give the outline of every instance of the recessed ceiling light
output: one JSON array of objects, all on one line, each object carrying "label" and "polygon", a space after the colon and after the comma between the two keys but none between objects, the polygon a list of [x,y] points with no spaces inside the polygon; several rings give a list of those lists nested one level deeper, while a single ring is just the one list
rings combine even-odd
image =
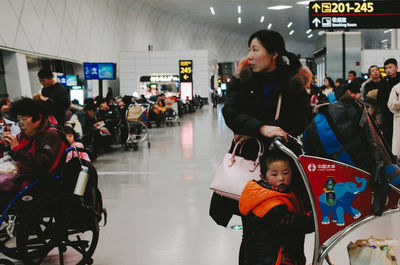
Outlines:
[{"label": "recessed ceiling light", "polygon": [[238,17],[238,23],[241,24],[241,17]]},{"label": "recessed ceiling light", "polygon": [[301,2],[297,2],[297,4],[302,5],[308,5],[310,1],[299,1]]},{"label": "recessed ceiling light", "polygon": [[268,28],[269,29],[271,29],[272,25],[273,24],[269,23]]},{"label": "recessed ceiling light", "polygon": [[290,31],[289,35],[291,35],[295,32],[294,31],[295,30]]},{"label": "recessed ceiling light", "polygon": [[241,6],[239,4],[238,8],[238,12],[240,15],[241,11]]},{"label": "recessed ceiling light", "polygon": [[268,7],[268,9],[275,10],[280,10],[292,8],[292,6],[286,5],[278,5],[276,6]]},{"label": "recessed ceiling light", "polygon": [[308,35],[308,39],[309,38],[313,37],[313,34]]},{"label": "recessed ceiling light", "polygon": [[211,10],[212,15],[215,15],[215,12],[213,7],[210,7],[210,12]]},{"label": "recessed ceiling light", "polygon": [[262,24],[264,20],[264,16],[262,16],[260,20],[260,21]]},{"label": "recessed ceiling light", "polygon": [[313,30],[310,29],[306,31],[306,34],[308,34]]},{"label": "recessed ceiling light", "polygon": [[289,28],[291,27],[293,23],[292,22],[288,22],[290,23],[286,26]]}]

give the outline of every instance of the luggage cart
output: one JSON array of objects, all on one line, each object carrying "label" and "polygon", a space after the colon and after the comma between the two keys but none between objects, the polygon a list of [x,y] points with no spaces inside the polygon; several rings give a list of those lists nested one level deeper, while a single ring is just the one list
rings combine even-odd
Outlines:
[{"label": "luggage cart", "polygon": [[130,105],[126,113],[126,119],[128,131],[128,137],[126,141],[126,145],[128,149],[131,147],[136,151],[138,147],[141,142],[147,141],[148,149],[152,145],[150,144],[148,128],[147,128],[149,108],[149,104],[137,104],[135,105]]},{"label": "luggage cart", "polygon": [[[334,160],[301,154],[297,155],[293,151],[283,144],[279,137],[273,140],[273,146],[282,151],[291,157],[304,182],[306,190],[308,194],[313,214],[315,226],[315,239],[313,259],[313,265],[321,265],[325,259],[328,264],[332,264],[329,257],[328,253],[338,242],[355,229],[379,217],[374,215],[371,204],[373,197],[371,184],[371,175],[367,172],[356,167]],[[396,187],[390,184],[390,188],[387,197],[386,205],[382,216],[399,213],[399,208],[400,190]],[[297,140],[295,141],[302,147],[301,141]]]}]

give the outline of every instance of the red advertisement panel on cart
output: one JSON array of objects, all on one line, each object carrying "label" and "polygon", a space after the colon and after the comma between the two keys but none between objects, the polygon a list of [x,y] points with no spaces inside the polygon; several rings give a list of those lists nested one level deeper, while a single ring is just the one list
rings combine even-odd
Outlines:
[{"label": "red advertisement panel on cart", "polygon": [[[320,238],[320,245],[337,233],[341,231],[348,226],[369,216],[373,215],[372,204],[372,190],[370,184],[370,175],[366,172],[351,166],[327,159],[308,156],[300,156],[299,160],[309,180],[313,195],[317,213]],[[399,196],[395,191],[391,190],[389,192],[387,204],[385,209],[397,208],[397,204]]]}]

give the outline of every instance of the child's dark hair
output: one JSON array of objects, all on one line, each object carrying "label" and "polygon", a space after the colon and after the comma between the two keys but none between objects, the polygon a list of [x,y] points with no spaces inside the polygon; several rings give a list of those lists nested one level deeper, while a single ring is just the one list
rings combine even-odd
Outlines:
[{"label": "child's dark hair", "polygon": [[66,135],[69,134],[71,134],[75,136],[76,134],[75,130],[71,127],[69,126],[63,126],[63,130]]},{"label": "child's dark hair", "polygon": [[265,177],[268,170],[268,165],[273,162],[278,161],[286,161],[290,163],[290,161],[291,161],[289,157],[281,151],[277,150],[268,150],[270,151],[266,151],[260,158],[260,171],[263,179]]}]

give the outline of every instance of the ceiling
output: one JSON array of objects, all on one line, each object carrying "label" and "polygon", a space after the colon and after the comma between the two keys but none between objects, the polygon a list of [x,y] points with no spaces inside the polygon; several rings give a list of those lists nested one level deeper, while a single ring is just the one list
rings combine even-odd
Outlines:
[{"label": "ceiling", "polygon": [[[213,27],[247,36],[260,29],[266,29],[271,22],[271,29],[280,32],[286,41],[303,42],[312,43],[318,36],[318,32],[314,31],[308,34],[305,32],[309,29],[308,24],[308,5],[303,5],[296,3],[302,0],[211,0],[139,0],[153,7],[183,18]],[[384,34],[382,30],[363,30],[363,39],[365,44],[363,48],[381,48],[381,40],[386,38],[390,39],[390,35]],[[293,7],[285,10],[271,10],[267,8],[278,5],[288,5]],[[211,15],[210,6],[214,7],[215,15]],[[241,5],[241,14],[238,14],[238,6]],[[239,15],[241,18],[241,24],[237,23]],[[289,21],[293,23],[289,29],[288,27]],[[294,29],[293,35],[288,34]],[[309,34],[314,35],[308,39]],[[260,22],[263,15],[264,21]]]}]

